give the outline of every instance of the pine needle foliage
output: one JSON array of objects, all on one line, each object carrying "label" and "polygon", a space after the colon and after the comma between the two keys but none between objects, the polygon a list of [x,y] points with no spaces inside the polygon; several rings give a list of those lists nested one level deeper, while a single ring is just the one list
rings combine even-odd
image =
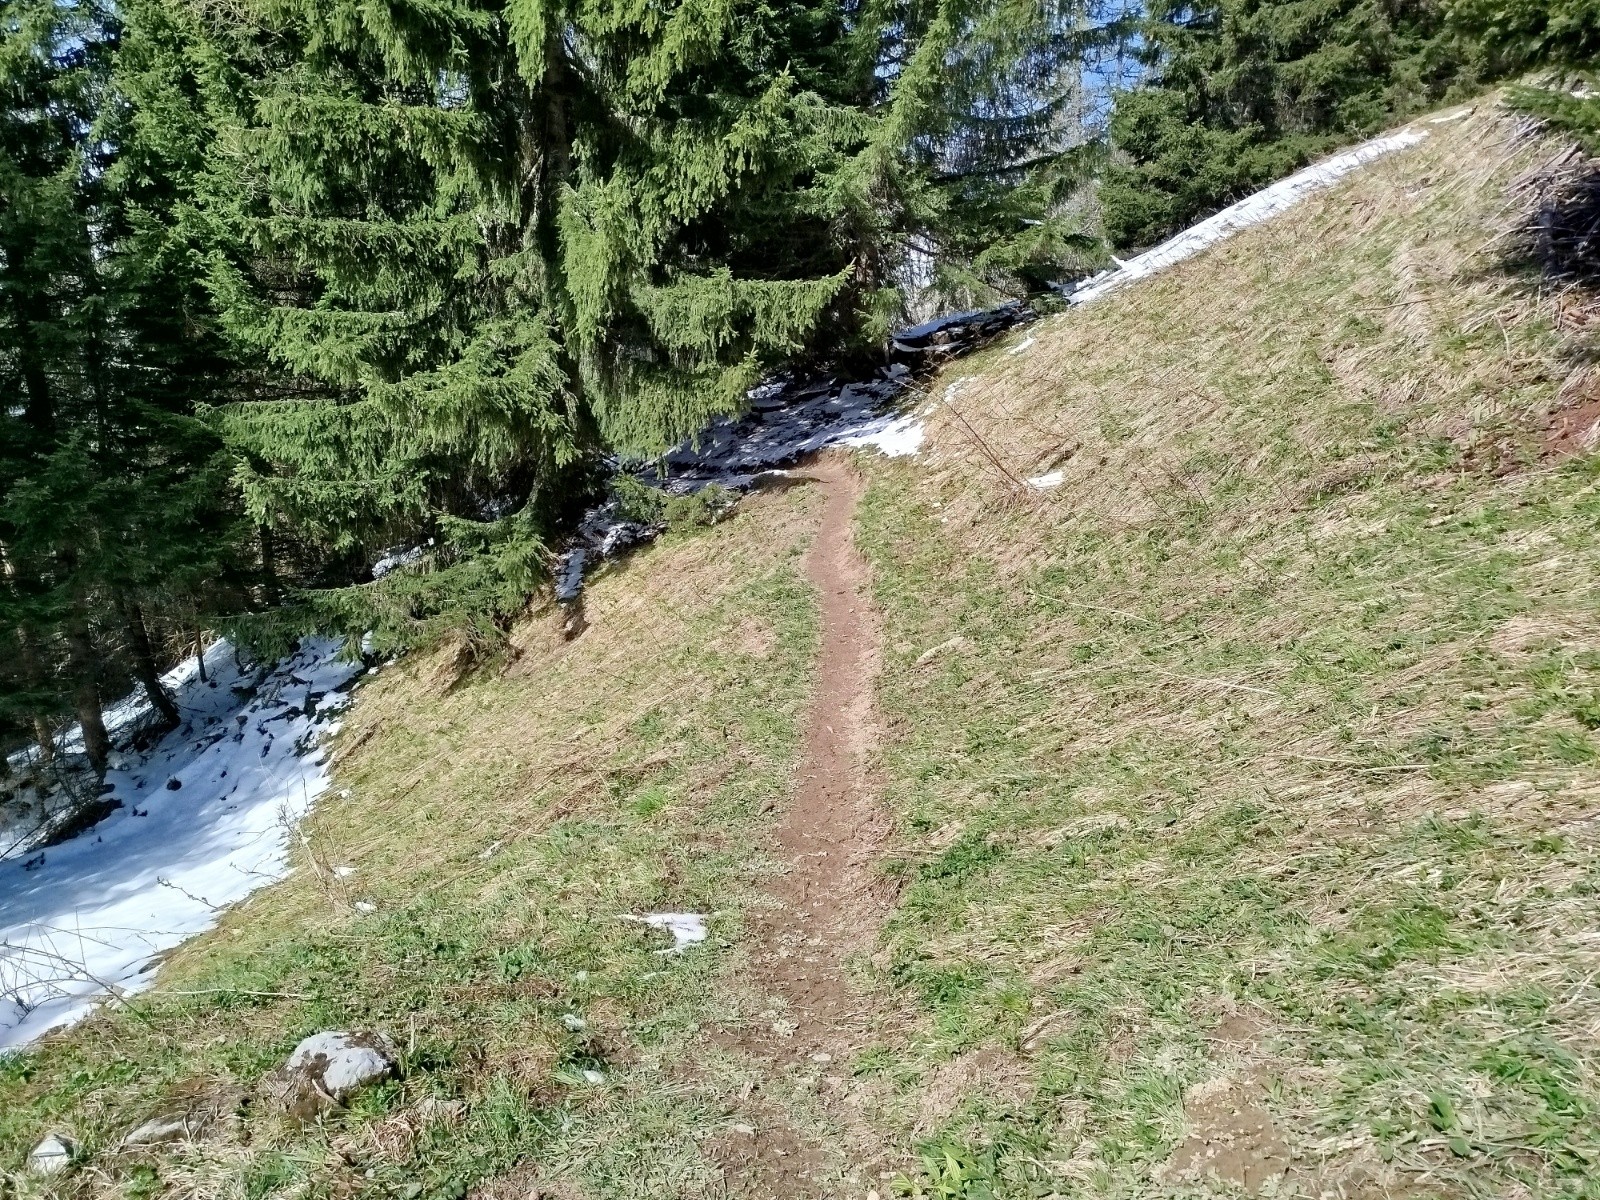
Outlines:
[{"label": "pine needle foliage", "polygon": [[895,114],[915,168],[916,247],[929,266],[932,307],[962,307],[1040,291],[1066,276],[1103,262],[1104,246],[1094,219],[1083,203],[1089,181],[1104,167],[1095,111],[1105,80],[1096,80],[1093,65],[1099,52],[1125,44],[1136,25],[1137,6],[1115,0],[997,0],[943,7],[928,24],[925,38],[896,74],[901,109]]},{"label": "pine needle foliage", "polygon": [[169,723],[176,718],[157,681],[161,645],[241,603],[248,582],[238,554],[236,510],[228,498],[228,460],[214,431],[196,417],[197,405],[229,368],[196,269],[173,215],[180,180],[197,155],[199,128],[180,105],[166,121],[119,8],[89,0],[18,0],[0,13],[0,397],[0,702],[0,735],[27,731],[47,750],[53,724],[69,712],[79,718],[90,763],[103,768],[108,747],[99,714],[103,695],[138,679]]},{"label": "pine needle foliage", "polygon": [[375,585],[302,588],[298,612],[316,623],[375,629],[380,643],[401,640],[469,608],[503,620],[532,588],[550,525],[582,487],[600,447],[654,451],[736,407],[759,372],[808,347],[820,326],[850,324],[856,246],[820,210],[817,181],[861,147],[869,130],[851,103],[862,82],[841,10],[813,5],[547,3],[542,0],[420,0],[380,5],[262,0],[229,6],[153,2],[149,18],[183,31],[185,70],[214,134],[190,219],[209,249],[209,285],[233,344],[260,367],[259,381],[215,410],[237,459],[236,482],[249,515],[275,540],[321,546],[327,562],[358,564],[394,542],[429,542],[424,558]]},{"label": "pine needle foliage", "polygon": [[1600,7],[1589,0],[1455,0],[1449,11],[1451,21],[1464,37],[1480,43],[1496,74],[1504,77],[1532,71],[1543,79],[1511,88],[1512,103],[1571,136],[1591,155],[1600,155],[1600,100],[1593,89],[1600,66]]},{"label": "pine needle foliage", "polygon": [[[1080,9],[1061,0],[1040,9],[1014,0],[822,3],[817,0],[693,0],[652,5],[600,0],[239,0],[136,0],[138,19],[172,41],[171,69],[209,126],[209,145],[183,219],[207,261],[208,287],[235,353],[254,368],[213,409],[236,458],[235,484],[265,543],[297,550],[274,558],[305,622],[375,630],[380,642],[403,641],[474,596],[492,596],[490,626],[509,618],[557,522],[588,489],[601,452],[650,456],[742,405],[762,375],[800,359],[865,353],[902,311],[900,285],[910,247],[935,245],[946,291],[973,297],[1026,290],[1096,247],[1068,198],[1082,174],[1068,55],[1084,38]],[[426,545],[428,552],[402,571],[362,584],[364,568],[394,544]]]},{"label": "pine needle foliage", "polygon": [[1098,253],[1075,197],[1087,168],[1079,55],[1119,21],[1075,0],[674,0],[116,0],[12,0],[0,17],[0,383],[17,401],[0,410],[0,741],[41,740],[70,714],[93,726],[103,693],[142,678],[161,708],[158,668],[218,626],[272,649],[313,628],[365,634],[382,650],[453,628],[493,641],[546,574],[551,536],[594,489],[604,454],[651,455],[744,404],[753,383],[787,364],[870,354],[920,290],[923,303],[974,303],[1029,291]]},{"label": "pine needle foliage", "polygon": [[1106,175],[1100,192],[1108,237],[1119,246],[1151,244],[1297,168],[1328,149],[1376,132],[1396,119],[1477,86],[1487,67],[1480,47],[1458,36],[1435,0],[1395,5],[1378,0],[1210,0],[1202,4],[1154,0],[1139,28],[1140,54],[1150,71],[1141,86],[1118,98],[1109,131],[1118,159]]}]

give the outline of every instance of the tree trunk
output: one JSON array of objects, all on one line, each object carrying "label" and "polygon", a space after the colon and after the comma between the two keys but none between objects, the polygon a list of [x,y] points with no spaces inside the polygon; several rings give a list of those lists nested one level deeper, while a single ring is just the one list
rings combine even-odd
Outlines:
[{"label": "tree trunk", "polygon": [[103,777],[109,763],[110,740],[104,723],[99,693],[97,667],[91,636],[81,613],[75,612],[69,617],[66,627],[68,658],[74,681],[73,697],[75,710],[80,722],[86,755],[97,776]]},{"label": "tree trunk", "polygon": [[130,649],[138,678],[149,701],[160,717],[163,730],[170,730],[180,724],[181,720],[177,707],[161,682],[141,609],[137,603],[124,598],[120,602]]},{"label": "tree trunk", "polygon": [[41,765],[47,765],[54,760],[56,749],[52,727],[47,719],[35,714],[31,719],[35,742],[39,751]]},{"label": "tree trunk", "polygon": [[264,607],[273,607],[278,603],[280,596],[277,575],[276,555],[271,528],[264,522],[258,526],[262,572],[262,601]]},{"label": "tree trunk", "polygon": [[[29,689],[38,692],[42,683],[42,671],[31,634],[25,627],[18,627],[17,638],[22,662],[23,676]],[[35,742],[38,747],[41,765],[48,765],[55,757],[54,731],[49,720],[42,715],[34,714],[30,719]]]}]

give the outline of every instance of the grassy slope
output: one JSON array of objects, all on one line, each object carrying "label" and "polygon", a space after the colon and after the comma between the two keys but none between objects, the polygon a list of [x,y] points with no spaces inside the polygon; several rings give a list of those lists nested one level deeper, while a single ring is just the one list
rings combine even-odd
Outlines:
[{"label": "grassy slope", "polygon": [[[892,644],[884,704],[904,735],[889,756],[908,888],[890,933],[896,981],[921,996],[935,1037],[920,1046],[885,1048],[882,1069],[915,1077],[980,1044],[1005,1048],[993,1071],[1025,1079],[1009,1096],[978,1087],[936,1131],[952,1146],[1001,1148],[948,1173],[1022,1180],[1069,1179],[1099,1195],[1183,1187],[1184,1140],[1239,1108],[1271,1123],[1255,1140],[1294,1189],[1463,1195],[1600,1194],[1598,745],[1600,706],[1596,458],[1541,459],[1538,430],[1579,361],[1556,309],[1504,275],[1485,246],[1506,221],[1508,184],[1551,153],[1483,113],[1454,125],[1237,242],[1099,305],[1044,322],[1028,350],[958,365],[931,464],[886,473],[863,516]],[[1009,479],[1060,467],[1064,484],[1032,495]]]},{"label": "grassy slope", "polygon": [[[1034,329],[1029,350],[958,364],[937,390],[966,375],[920,464],[878,463],[860,523],[885,617],[883,782],[900,831],[887,870],[904,882],[899,907],[859,982],[882,995],[881,1041],[850,1064],[859,1114],[893,1144],[945,1150],[901,1188],[940,1196],[1227,1194],[1182,1170],[1197,1153],[1279,1194],[1579,1195],[1599,1170],[1595,736],[1600,710],[1593,459],[1541,461],[1535,431],[1576,363],[1552,307],[1500,272],[1484,247],[1507,220],[1506,185],[1550,148],[1508,142],[1506,126],[1479,115],[1177,271]],[[796,571],[817,498],[802,487],[749,501],[732,523],[650,550],[593,588],[590,631],[570,646],[530,623],[517,664],[449,686],[443,654],[380,673],[341,736],[340,796],[317,809],[297,871],[175,957],[155,994],[0,1068],[0,1165],[13,1167],[49,1127],[80,1136],[87,1155],[57,1195],[277,1196],[718,1196],[717,1146],[756,1096],[832,1148],[833,1195],[866,1194],[816,1077],[763,1078],[760,1065],[717,1047],[708,1030],[770,1015],[740,989],[741,920],[771,864],[761,848],[788,787],[815,639],[815,609]],[[115,1139],[177,1092],[254,1086],[304,1032],[375,1023],[406,1043],[405,1077],[319,1127],[291,1128],[257,1106],[225,1134],[189,1148],[113,1154]],[[714,910],[713,944],[672,960],[615,914],[653,908]],[[1060,489],[1026,494],[1007,477],[1061,466]],[[420,1104],[429,1095],[467,1100],[461,1116]]]},{"label": "grassy slope", "polygon": [[[236,911],[164,970],[160,992],[135,1002],[136,1017],[96,1018],[33,1056],[0,1066],[0,1137],[13,1167],[44,1128],[65,1127],[83,1141],[88,1162],[56,1190],[63,1195],[454,1196],[527,1160],[589,1194],[628,1197],[698,1191],[714,1174],[688,1134],[728,1119],[716,1098],[744,1081],[715,1056],[688,1057],[685,1044],[708,1013],[705,993],[720,956],[702,951],[664,960],[656,951],[671,942],[617,917],[652,910],[713,912],[712,938],[734,938],[751,883],[771,868],[756,832],[789,782],[815,638],[815,611],[797,568],[814,523],[812,495],[760,497],[727,527],[662,544],[596,584],[587,600],[594,631],[566,645],[549,619],[520,630],[521,659],[451,686],[448,653],[391,668],[366,687],[340,742],[342,795],[323,801],[306,828],[298,872]],[[385,1028],[404,1045],[404,1081],[367,1094],[325,1126],[295,1129],[257,1106],[238,1129],[183,1150],[116,1154],[116,1139],[176,1094],[257,1083],[306,1032],[324,1028]],[[464,1119],[418,1115],[427,1096],[469,1100]],[[605,1085],[584,1082],[584,1069],[604,1071]],[[586,1019],[581,1034],[566,1028],[567,1013]]]}]

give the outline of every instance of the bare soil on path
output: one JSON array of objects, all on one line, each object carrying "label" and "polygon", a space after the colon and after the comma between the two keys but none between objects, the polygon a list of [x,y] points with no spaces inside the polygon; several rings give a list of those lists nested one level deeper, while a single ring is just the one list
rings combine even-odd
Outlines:
[{"label": "bare soil on path", "polygon": [[841,1153],[855,1172],[874,1176],[886,1150],[856,1115],[865,1097],[848,1076],[848,1061],[885,1017],[880,999],[852,986],[847,972],[850,958],[872,954],[894,890],[875,868],[891,828],[871,773],[878,731],[873,698],[880,665],[880,625],[870,597],[868,567],[854,546],[851,527],[863,483],[847,461],[826,455],[806,471],[827,497],[820,527],[804,563],[806,577],[818,592],[821,626],[817,687],[809,708],[794,800],[777,828],[775,852],[789,868],[769,888],[776,905],[751,923],[748,986],[770,1003],[752,1024],[727,1036],[722,1043],[770,1064],[772,1074],[813,1074],[826,1117],[844,1136],[831,1147],[808,1145],[785,1119],[779,1097],[752,1098],[751,1115],[763,1117],[757,1135],[717,1146],[731,1197],[789,1197],[831,1194],[815,1176],[837,1170]]}]

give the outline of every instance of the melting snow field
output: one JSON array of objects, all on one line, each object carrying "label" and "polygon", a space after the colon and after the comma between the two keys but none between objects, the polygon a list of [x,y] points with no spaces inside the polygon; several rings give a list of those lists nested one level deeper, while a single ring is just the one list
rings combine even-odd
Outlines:
[{"label": "melting snow field", "polygon": [[[49,1030],[80,1018],[109,994],[134,992],[152,983],[159,954],[213,925],[222,909],[286,873],[289,831],[329,783],[319,743],[336,725],[361,664],[337,660],[339,640],[305,641],[300,651],[267,670],[241,672],[227,643],[214,644],[206,658],[210,682],[202,682],[192,658],[166,677],[185,721],[146,752],[118,754],[105,778],[122,807],[87,832],[56,846],[0,860],[0,1049],[23,1046]],[[131,727],[142,706],[133,698],[107,712],[113,727]]]}]

